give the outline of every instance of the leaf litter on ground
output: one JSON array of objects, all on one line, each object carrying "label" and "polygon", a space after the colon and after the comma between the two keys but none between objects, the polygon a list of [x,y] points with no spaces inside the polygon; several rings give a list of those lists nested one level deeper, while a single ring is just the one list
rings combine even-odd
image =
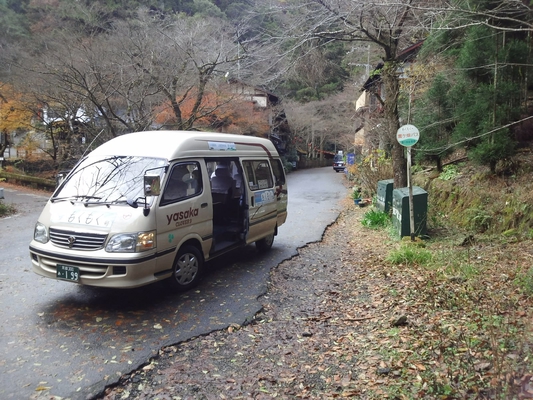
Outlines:
[{"label": "leaf litter on ground", "polygon": [[[532,298],[514,283],[531,263],[530,243],[512,244],[502,247],[490,243],[469,249],[468,259],[480,272],[471,279],[448,276],[445,264],[428,266],[391,264],[385,260],[394,243],[385,231],[365,228],[360,224],[365,210],[347,204],[337,222],[327,229],[322,242],[310,244],[301,249],[298,256],[284,262],[271,272],[268,290],[262,298],[263,309],[250,324],[242,326],[234,324],[222,330],[162,349],[148,365],[122,377],[117,385],[107,388],[101,399],[269,399],[273,398],[448,399],[466,398],[479,399],[533,398],[532,358],[530,354],[532,328],[531,313]],[[436,242],[434,252],[443,251],[443,244]]]}]

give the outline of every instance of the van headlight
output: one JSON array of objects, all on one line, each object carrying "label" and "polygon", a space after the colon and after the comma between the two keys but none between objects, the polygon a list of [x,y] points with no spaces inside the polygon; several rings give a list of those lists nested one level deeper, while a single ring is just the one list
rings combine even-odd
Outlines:
[{"label": "van headlight", "polygon": [[150,232],[145,232],[121,234],[114,235],[109,241],[105,249],[108,252],[141,252],[156,248],[156,231],[148,231]]},{"label": "van headlight", "polygon": [[39,222],[37,222],[34,229],[34,240],[41,243],[45,244],[49,241],[48,228],[43,224]]}]

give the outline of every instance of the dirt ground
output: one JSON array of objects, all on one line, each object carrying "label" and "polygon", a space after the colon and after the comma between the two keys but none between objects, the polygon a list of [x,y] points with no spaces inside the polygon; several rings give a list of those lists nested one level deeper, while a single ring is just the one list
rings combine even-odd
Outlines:
[{"label": "dirt ground", "polygon": [[248,326],[235,326],[161,350],[158,358],[128,376],[124,376],[116,387],[107,389],[102,399],[223,399],[320,398],[348,397],[364,395],[365,387],[378,379],[382,362],[377,358],[361,358],[364,349],[378,346],[371,335],[377,323],[392,320],[400,316],[376,288],[383,287],[383,273],[371,270],[382,264],[386,246],[380,246],[388,240],[385,233],[364,228],[360,222],[366,209],[357,207],[346,200],[346,208],[335,223],[327,229],[322,241],[302,248],[299,255],[281,264],[272,271],[269,289],[262,299],[265,308]]}]

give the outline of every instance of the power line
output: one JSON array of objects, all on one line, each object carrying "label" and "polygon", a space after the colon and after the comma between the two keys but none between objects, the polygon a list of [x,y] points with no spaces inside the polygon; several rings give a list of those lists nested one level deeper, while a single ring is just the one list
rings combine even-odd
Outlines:
[{"label": "power line", "polygon": [[533,118],[533,116],[530,116],[517,121],[516,121],[481,134],[476,136],[465,139],[455,143],[440,147],[432,149],[416,149],[416,151],[427,153],[433,153],[434,155],[438,155],[443,153],[448,150],[460,144],[464,143],[480,138],[511,126],[525,121]]}]

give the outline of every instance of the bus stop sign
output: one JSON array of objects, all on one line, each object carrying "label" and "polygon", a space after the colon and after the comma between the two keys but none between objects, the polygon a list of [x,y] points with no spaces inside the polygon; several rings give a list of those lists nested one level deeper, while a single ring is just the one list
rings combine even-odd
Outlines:
[{"label": "bus stop sign", "polygon": [[410,147],[417,143],[419,139],[420,135],[419,130],[413,125],[406,124],[399,128],[397,132],[397,140],[401,145],[406,147]]}]

